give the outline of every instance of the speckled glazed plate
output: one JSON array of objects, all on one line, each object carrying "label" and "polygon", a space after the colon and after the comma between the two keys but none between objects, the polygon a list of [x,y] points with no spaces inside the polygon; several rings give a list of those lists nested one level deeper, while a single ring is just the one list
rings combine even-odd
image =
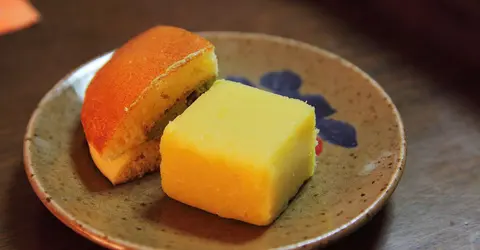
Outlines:
[{"label": "speckled glazed plate", "polygon": [[113,187],[95,167],[89,155],[79,116],[85,89],[94,74],[110,58],[111,53],[103,55],[82,66],[61,80],[42,100],[35,111],[28,126],[24,146],[25,166],[27,175],[36,193],[48,209],[64,223],[80,234],[106,247],[116,249],[280,249],[308,248],[326,244],[351,232],[370,219],[382,206],[393,192],[402,174],[406,155],[406,145],[403,127],[399,114],[391,100],[376,82],[353,65],[328,52],[300,42],[266,35],[229,32],[206,32],[201,34],[214,43],[219,61],[221,77],[228,78],[281,94],[304,100],[315,106],[322,149],[318,157],[318,166],[313,178],[306,183],[284,213],[269,227],[260,227],[222,218],[177,202],[165,196],[161,189],[159,173],[155,173],[133,182]]}]

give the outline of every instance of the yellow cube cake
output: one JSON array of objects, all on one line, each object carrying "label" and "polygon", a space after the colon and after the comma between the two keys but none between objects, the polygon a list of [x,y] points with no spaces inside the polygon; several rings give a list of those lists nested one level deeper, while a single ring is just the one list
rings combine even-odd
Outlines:
[{"label": "yellow cube cake", "polygon": [[166,126],[160,143],[161,165],[161,181],[164,192],[171,198],[194,207],[216,214],[222,217],[234,219],[257,225],[267,225],[273,222],[287,206],[290,199],[294,197],[303,183],[313,175],[315,164],[315,153],[316,137],[314,108],[306,103],[226,80],[218,80],[211,89],[201,96],[182,114]]}]

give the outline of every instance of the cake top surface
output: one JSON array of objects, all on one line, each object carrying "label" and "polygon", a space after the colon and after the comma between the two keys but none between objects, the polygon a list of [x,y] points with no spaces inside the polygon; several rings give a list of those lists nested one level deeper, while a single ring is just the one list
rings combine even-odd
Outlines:
[{"label": "cake top surface", "polygon": [[221,151],[234,157],[249,156],[263,158],[287,140],[291,140],[303,125],[307,122],[314,122],[314,108],[304,102],[278,95],[262,90],[241,84],[225,80],[218,80],[210,90],[200,97],[183,113],[167,126],[165,133],[182,133],[182,144],[194,147],[201,147],[205,150]]}]

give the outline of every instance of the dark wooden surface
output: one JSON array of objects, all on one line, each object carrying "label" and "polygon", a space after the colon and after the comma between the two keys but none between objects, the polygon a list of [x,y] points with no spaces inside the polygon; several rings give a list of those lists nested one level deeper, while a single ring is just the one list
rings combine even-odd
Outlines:
[{"label": "dark wooden surface", "polygon": [[63,225],[48,212],[34,194],[24,174],[22,158],[22,138],[29,116],[42,96],[57,81],[71,70],[90,59],[121,44],[130,37],[156,24],[172,24],[196,31],[205,30],[229,30],[261,32],[295,38],[327,49],[353,62],[377,79],[392,97],[403,117],[408,137],[408,155],[406,171],[398,188],[386,208],[369,223],[351,235],[331,245],[330,249],[444,249],[475,250],[480,248],[480,28],[480,8],[476,2],[467,0],[449,1],[407,0],[375,1],[344,1],[292,1],[282,0],[204,1],[192,0],[186,1],[122,0],[108,1],[86,0],[78,1],[38,0],[33,2],[43,16],[42,22],[32,28],[0,37],[0,249],[101,249]]}]

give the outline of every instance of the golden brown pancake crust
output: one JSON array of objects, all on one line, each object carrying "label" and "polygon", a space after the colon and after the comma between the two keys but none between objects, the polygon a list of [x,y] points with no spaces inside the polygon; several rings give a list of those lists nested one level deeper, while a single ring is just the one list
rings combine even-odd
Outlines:
[{"label": "golden brown pancake crust", "polygon": [[213,45],[205,39],[197,35],[183,29],[167,26],[157,26],[144,32],[130,40],[115,52],[110,60],[100,69],[92,80],[86,92],[81,114],[81,119],[87,141],[93,145],[98,152],[102,153],[107,141],[113,137],[115,130],[127,114],[129,108],[154,79],[163,74],[175,63],[202,49],[207,51],[213,49]]}]

